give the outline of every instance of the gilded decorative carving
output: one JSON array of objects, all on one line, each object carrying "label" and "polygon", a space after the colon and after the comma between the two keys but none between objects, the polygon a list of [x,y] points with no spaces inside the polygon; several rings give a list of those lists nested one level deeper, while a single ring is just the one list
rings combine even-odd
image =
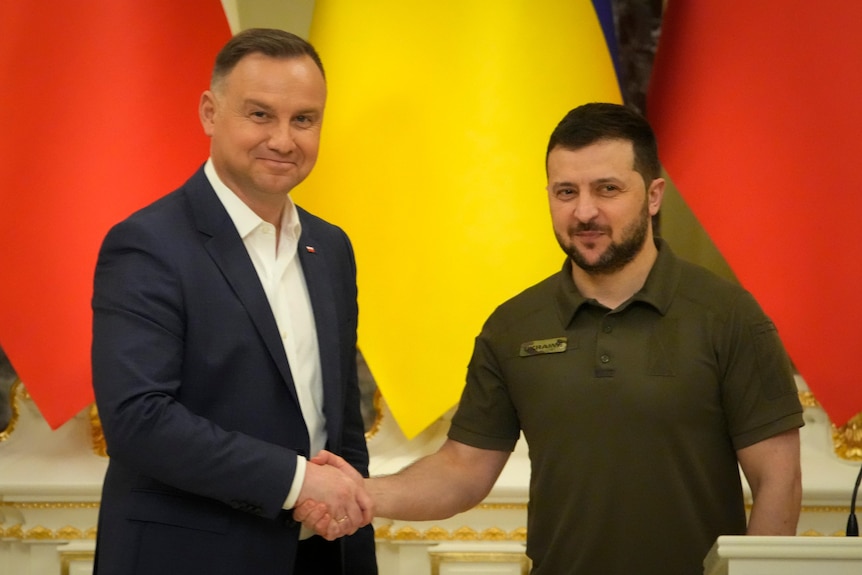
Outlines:
[{"label": "gilded decorative carving", "polygon": [[[523,526],[507,531],[499,527],[490,527],[480,531],[468,526],[463,526],[451,531],[439,526],[434,526],[424,531],[408,525],[395,528],[390,523],[376,528],[374,537],[379,541],[404,542],[478,541],[509,542],[525,543],[527,539],[527,528]],[[821,506],[803,505],[802,514],[833,513],[849,514],[849,506]],[[484,504],[476,507],[484,509],[520,509],[525,508],[526,504]],[[799,534],[806,536],[844,536],[844,531],[826,534],[811,530]]]},{"label": "gilded decorative carving", "polygon": [[526,542],[527,527],[519,527],[509,532],[498,527],[492,527],[479,531],[468,526],[464,526],[451,531],[436,525],[422,532],[411,526],[405,526],[395,529],[390,525],[383,525],[375,530],[375,538],[379,540],[405,542],[431,541],[435,542],[446,541],[495,541]]},{"label": "gilded decorative carving", "polygon": [[9,507],[19,509],[36,509],[43,510],[64,509],[68,510],[73,509],[99,509],[99,502],[79,501],[73,501],[37,502],[15,501],[7,501],[5,502],[0,502],[0,506]]},{"label": "gilded decorative carving", "polygon": [[85,539],[84,533],[79,529],[70,525],[66,525],[55,532],[54,538],[64,540],[74,540]]},{"label": "gilded decorative carving", "polygon": [[89,418],[91,426],[91,431],[92,447],[95,454],[103,457],[107,457],[107,451],[105,439],[101,422],[98,413],[97,405],[94,403],[90,405],[89,414]]},{"label": "gilded decorative carving", "polygon": [[91,527],[85,530],[67,525],[55,531],[40,525],[34,527],[25,531],[23,525],[19,524],[15,524],[4,530],[0,525],[0,539],[34,540],[39,541],[59,541],[82,540],[96,540],[96,527]]},{"label": "gilded decorative carving", "polygon": [[484,541],[503,541],[507,540],[507,532],[501,529],[496,527],[492,527],[485,530],[480,534],[480,539]]},{"label": "gilded decorative carving", "polygon": [[499,503],[482,503],[478,505],[477,504],[476,509],[487,510],[514,510],[521,511],[527,509],[527,503],[509,503],[505,504]]},{"label": "gilded decorative carving", "polygon": [[448,531],[440,527],[435,526],[425,531],[422,537],[424,540],[439,541],[445,541],[451,539]]},{"label": "gilded decorative carving", "polygon": [[846,424],[840,427],[832,426],[832,433],[834,448],[839,457],[849,460],[857,461],[862,460],[862,413],[859,413],[848,421]]},{"label": "gilded decorative carving", "polygon": [[419,541],[423,539],[422,535],[417,529],[410,527],[404,527],[397,530],[393,535],[393,539],[397,541]]},{"label": "gilded decorative carving", "polygon": [[383,398],[379,388],[375,388],[373,399],[373,403],[374,419],[369,428],[365,434],[366,440],[369,440],[375,436],[379,431],[381,427],[383,416]]},{"label": "gilded decorative carving", "polygon": [[475,541],[479,540],[479,537],[477,531],[471,528],[466,526],[462,526],[453,532],[452,539],[456,541]]},{"label": "gilded decorative carving", "polygon": [[[95,526],[84,529],[69,525],[64,526],[54,531],[41,525],[37,525],[26,530],[22,524],[14,524],[4,529],[0,521],[0,539],[37,540],[95,540],[97,530]],[[18,510],[35,510],[40,511],[63,510],[78,510],[99,509],[99,503],[86,501],[68,501],[64,502],[58,501],[49,502],[27,501],[0,501],[0,508],[6,508]]]},{"label": "gilded decorative carving", "polygon": [[509,533],[509,539],[513,541],[522,542],[527,542],[527,527],[519,527]]},{"label": "gilded decorative carving", "polygon": [[4,429],[0,430],[0,442],[7,440],[13,432],[19,418],[19,408],[17,399],[19,394],[26,395],[26,391],[24,389],[20,379],[16,379],[12,384],[9,393],[10,405],[11,413],[9,422]]},{"label": "gilded decorative carving", "polygon": [[802,513],[836,513],[849,514],[849,506],[809,506],[803,505],[801,509]]},{"label": "gilded decorative carving", "polygon": [[26,531],[23,537],[24,539],[33,540],[51,540],[56,538],[55,534],[52,530],[40,525]]},{"label": "gilded decorative carving", "polygon": [[[383,525],[383,526],[375,528],[375,539],[380,540],[392,540],[392,531],[391,526],[387,525]],[[2,535],[2,529],[0,529],[0,535]]]},{"label": "gilded decorative carving", "polygon": [[810,391],[800,391],[798,392],[800,402],[804,408],[813,408],[820,407],[819,403],[814,396]]},{"label": "gilded decorative carving", "polygon": [[[862,460],[862,412],[860,412],[841,427],[831,424],[833,443],[833,449],[837,456],[843,459],[854,461]],[[803,408],[820,408],[821,406],[811,391],[799,391],[799,398]]]}]

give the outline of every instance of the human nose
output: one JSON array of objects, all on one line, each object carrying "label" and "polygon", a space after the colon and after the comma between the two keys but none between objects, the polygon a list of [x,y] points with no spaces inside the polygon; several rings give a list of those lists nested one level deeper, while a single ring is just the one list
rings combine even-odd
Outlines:
[{"label": "human nose", "polygon": [[580,194],[573,203],[572,210],[573,217],[582,222],[588,222],[596,218],[599,211],[597,203],[591,194]]},{"label": "human nose", "polygon": [[295,139],[292,127],[289,122],[280,122],[274,126],[269,136],[268,143],[269,148],[283,154],[287,154],[296,147]]}]

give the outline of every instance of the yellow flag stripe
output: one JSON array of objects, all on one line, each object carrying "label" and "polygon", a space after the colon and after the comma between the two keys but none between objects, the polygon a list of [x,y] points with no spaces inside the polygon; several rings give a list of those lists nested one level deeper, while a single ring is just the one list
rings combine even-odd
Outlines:
[{"label": "yellow flag stripe", "polygon": [[309,37],[321,54],[328,78],[329,94],[319,163],[309,180],[293,193],[298,204],[342,226],[351,237],[357,254],[360,314],[359,345],[382,394],[405,435],[412,438],[458,401],[474,340],[488,314],[501,302],[560,268],[563,258],[551,231],[545,194],[544,152],[549,134],[568,109],[589,101],[621,101],[614,71],[596,15],[589,0],[484,2],[470,1],[318,0]]}]

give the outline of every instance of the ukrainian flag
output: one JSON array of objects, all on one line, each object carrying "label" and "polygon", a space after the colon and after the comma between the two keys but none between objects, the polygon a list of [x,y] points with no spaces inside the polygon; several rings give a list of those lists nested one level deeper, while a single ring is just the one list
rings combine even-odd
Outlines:
[{"label": "ukrainian flag", "polygon": [[553,236],[546,199],[545,150],[550,132],[569,109],[590,101],[622,101],[614,68],[596,8],[589,0],[500,1],[448,0],[405,2],[401,0],[317,0],[309,38],[321,54],[327,74],[329,93],[319,163],[307,182],[294,192],[295,201],[309,210],[344,227],[354,243],[359,273],[359,346],[390,409],[404,434],[411,439],[458,402],[475,338],[486,318],[498,304],[559,269],[564,258]]}]

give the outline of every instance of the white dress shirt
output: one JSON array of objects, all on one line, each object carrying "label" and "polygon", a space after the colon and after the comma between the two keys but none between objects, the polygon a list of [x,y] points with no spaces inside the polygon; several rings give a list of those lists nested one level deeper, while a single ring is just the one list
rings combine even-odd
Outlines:
[{"label": "white dress shirt", "polygon": [[[278,237],[276,227],[260,218],[219,179],[210,159],[205,165],[204,171],[209,181],[234,224],[250,256],[267,297],[279,330],[310,439],[311,456],[325,447],[327,439],[323,409],[323,390],[318,343],[314,316],[297,250],[301,227],[296,207],[288,194]],[[284,507],[290,510],[295,504],[305,477],[306,459],[298,455],[297,468]]]}]

